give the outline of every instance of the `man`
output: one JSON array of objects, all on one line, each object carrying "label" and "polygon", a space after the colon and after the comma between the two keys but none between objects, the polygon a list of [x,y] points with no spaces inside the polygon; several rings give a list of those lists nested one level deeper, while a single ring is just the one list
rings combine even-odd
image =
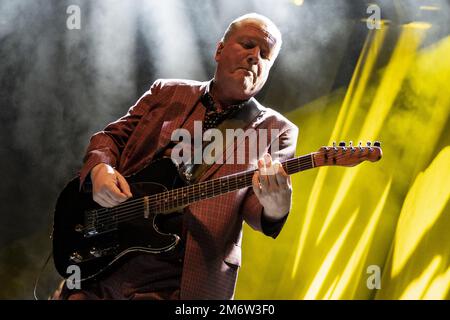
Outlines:
[{"label": "man", "polygon": [[[253,175],[253,188],[246,188],[211,199],[195,203],[186,208],[183,215],[174,215],[172,221],[167,221],[166,229],[181,234],[181,244],[172,252],[162,255],[146,254],[131,258],[111,274],[93,284],[84,285],[81,290],[63,290],[62,298],[70,299],[232,299],[241,259],[242,224],[244,220],[255,229],[275,238],[285,222],[291,206],[291,186],[289,177],[278,162],[293,157],[298,133],[297,127],[278,113],[257,103],[253,97],[262,89],[281,47],[281,35],[277,27],[266,17],[256,14],[248,14],[238,18],[231,23],[217,47],[215,57],[217,65],[213,80],[205,83],[183,80],[157,80],[126,115],[92,137],[85,158],[85,163],[80,173],[81,186],[87,178],[92,180],[94,201],[105,207],[113,207],[132,197],[129,185],[124,177],[138,171],[157,158],[170,155],[174,146],[170,138],[174,130],[183,127],[192,132],[194,121],[203,121],[204,125],[213,128],[237,113],[257,109],[256,117],[249,117],[244,129],[269,130],[269,141],[268,152],[257,164],[260,170]],[[257,161],[246,152],[249,160],[244,164],[216,163],[205,169],[199,177],[201,181],[251,169]],[[272,136],[271,129],[276,129],[278,136]],[[263,169],[274,174],[261,174]],[[272,148],[276,139],[279,148]]]}]

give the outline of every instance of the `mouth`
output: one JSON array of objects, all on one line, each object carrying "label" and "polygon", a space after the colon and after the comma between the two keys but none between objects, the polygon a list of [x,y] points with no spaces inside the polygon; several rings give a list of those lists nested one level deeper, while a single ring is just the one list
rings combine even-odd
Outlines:
[{"label": "mouth", "polygon": [[238,68],[238,70],[242,70],[249,75],[251,75],[253,79],[253,82],[257,81],[256,80],[256,73],[253,71],[249,69],[243,67],[239,67],[241,68]]}]

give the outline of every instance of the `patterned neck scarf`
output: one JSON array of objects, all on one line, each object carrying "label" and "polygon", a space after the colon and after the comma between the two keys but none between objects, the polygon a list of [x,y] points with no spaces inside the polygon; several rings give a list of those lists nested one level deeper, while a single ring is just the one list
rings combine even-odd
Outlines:
[{"label": "patterned neck scarf", "polygon": [[205,106],[206,110],[203,126],[203,131],[213,128],[217,127],[221,122],[227,118],[232,116],[236,112],[242,108],[247,102],[244,102],[240,104],[235,105],[231,105],[224,109],[220,111],[218,111],[213,100],[212,96],[207,92],[201,97],[201,103]]}]

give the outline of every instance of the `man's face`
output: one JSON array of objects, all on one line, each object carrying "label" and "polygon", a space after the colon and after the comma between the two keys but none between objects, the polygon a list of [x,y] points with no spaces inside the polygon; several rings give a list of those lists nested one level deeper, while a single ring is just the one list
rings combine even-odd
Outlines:
[{"label": "man's face", "polygon": [[276,39],[266,31],[264,27],[254,22],[247,22],[237,27],[224,42],[219,43],[216,53],[215,59],[217,64],[215,79],[220,85],[229,99],[234,100],[246,100],[254,96],[261,90],[267,79],[271,67],[276,57]]}]

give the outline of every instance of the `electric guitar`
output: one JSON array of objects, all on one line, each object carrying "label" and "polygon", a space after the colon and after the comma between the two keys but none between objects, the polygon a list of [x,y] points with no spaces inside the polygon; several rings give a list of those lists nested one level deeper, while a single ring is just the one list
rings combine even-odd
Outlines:
[{"label": "electric guitar", "polygon": [[[250,170],[198,183],[188,185],[179,175],[177,168],[170,158],[163,158],[153,162],[137,173],[125,178],[130,186],[133,197],[112,208],[104,208],[94,202],[91,191],[79,190],[79,178],[75,178],[68,183],[58,197],[54,214],[54,221],[52,238],[53,244],[53,256],[56,269],[62,277],[66,278],[68,267],[74,264],[80,268],[81,281],[96,278],[124,257],[133,252],[160,253],[171,250],[176,246],[180,239],[178,235],[161,232],[157,226],[159,217],[176,212],[195,202],[211,198],[243,188],[252,186],[252,176],[256,170]],[[332,147],[322,147],[316,152],[284,161],[282,165],[285,171],[290,174],[321,166],[354,166],[364,161],[377,161],[383,156],[379,141],[372,146],[369,141],[366,146],[346,146],[342,141],[337,147],[334,142]]]}]

